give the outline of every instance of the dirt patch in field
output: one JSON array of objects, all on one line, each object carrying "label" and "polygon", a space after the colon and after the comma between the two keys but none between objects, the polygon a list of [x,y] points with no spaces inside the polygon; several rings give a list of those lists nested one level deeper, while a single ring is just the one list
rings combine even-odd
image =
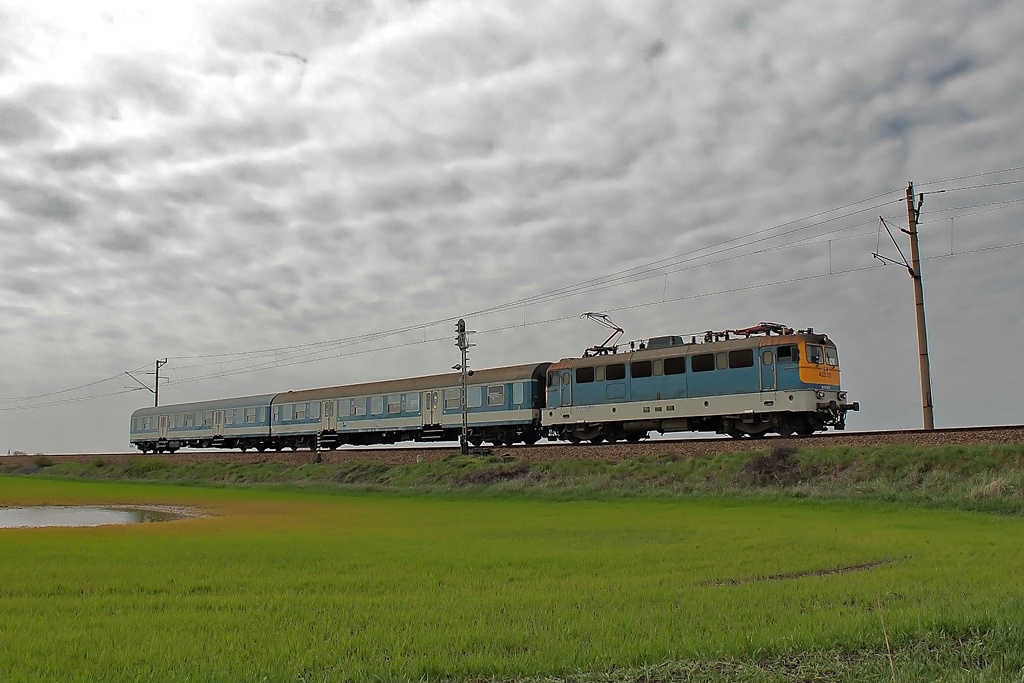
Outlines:
[{"label": "dirt patch in field", "polygon": [[878,560],[859,564],[836,567],[832,568],[781,573],[772,575],[751,577],[740,579],[733,579],[715,580],[701,583],[700,586],[732,586],[767,581],[780,581],[814,577],[837,575],[861,571],[867,571],[891,564],[905,558],[885,558]]}]

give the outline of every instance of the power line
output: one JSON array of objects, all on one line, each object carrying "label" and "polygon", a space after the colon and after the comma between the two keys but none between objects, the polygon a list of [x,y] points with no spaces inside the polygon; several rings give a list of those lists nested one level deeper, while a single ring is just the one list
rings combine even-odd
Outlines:
[{"label": "power line", "polygon": [[[860,223],[782,244],[702,263],[694,263],[728,252],[801,232],[901,201],[896,199],[774,234],[769,234],[786,227],[879,199],[897,191],[893,190],[718,242],[690,252],[655,260],[597,278],[475,311],[463,316],[475,316],[543,303],[638,282],[668,274],[801,245],[820,243],[807,241],[864,225]],[[211,362],[175,367],[174,371],[217,365],[250,362],[261,357],[269,360],[237,368],[171,381],[175,385],[201,381],[382,350],[395,349],[446,339],[449,335],[346,353],[342,349],[404,333],[421,330],[455,321],[458,315],[354,336],[288,346],[241,352],[172,357],[176,360],[211,359]],[[28,396],[0,398],[0,402],[7,404],[68,394],[122,378],[123,373],[67,389]],[[803,281],[806,277],[791,280],[681,297],[608,310],[616,311],[727,293]],[[126,393],[133,389],[0,409],[13,410],[81,402]],[[1023,166],[927,183],[935,184],[1022,170]],[[1010,200],[956,209],[996,206],[988,210],[1013,207],[1024,200]],[[1022,180],[948,189],[952,192],[1021,183]],[[1017,246],[1009,244],[950,254],[957,255]],[[831,273],[837,276],[866,269],[859,268]],[[564,320],[573,316],[529,323],[529,325]],[[498,331],[527,325],[524,323],[482,332]],[[821,274],[807,277],[812,278],[829,276]],[[839,239],[847,239],[861,235],[850,235]],[[145,364],[134,371],[149,367]]]}]

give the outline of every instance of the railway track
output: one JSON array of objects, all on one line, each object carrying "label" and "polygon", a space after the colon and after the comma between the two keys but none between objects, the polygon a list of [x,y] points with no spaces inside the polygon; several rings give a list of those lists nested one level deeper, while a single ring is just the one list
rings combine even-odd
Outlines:
[{"label": "railway track", "polygon": [[[494,456],[522,460],[546,461],[594,459],[618,461],[641,457],[700,457],[732,452],[765,450],[784,445],[818,447],[848,446],[861,448],[888,445],[910,444],[923,446],[1005,444],[1024,443],[1024,425],[947,428],[932,430],[898,430],[863,432],[829,432],[807,436],[785,438],[777,436],[760,439],[698,438],[659,438],[636,443],[574,444],[560,443],[472,448],[470,452],[481,457]],[[392,463],[408,463],[440,460],[459,453],[459,445],[422,447],[410,445],[401,447],[343,447],[333,451],[316,452],[307,450],[272,452],[205,450],[185,450],[157,456],[144,456],[137,452],[77,454],[22,454],[0,457],[0,464],[28,465],[42,455],[52,462],[89,462],[101,458],[108,461],[146,457],[156,457],[176,464],[212,460],[242,464],[268,462],[297,465],[315,462],[334,463],[359,460]]]}]

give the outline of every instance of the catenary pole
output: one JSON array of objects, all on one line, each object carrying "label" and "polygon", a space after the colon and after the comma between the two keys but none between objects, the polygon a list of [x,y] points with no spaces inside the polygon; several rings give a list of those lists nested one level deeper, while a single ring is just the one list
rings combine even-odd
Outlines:
[{"label": "catenary pole", "polygon": [[921,268],[918,233],[918,222],[920,210],[924,199],[924,194],[919,195],[916,207],[913,183],[909,181],[906,194],[909,230],[905,231],[910,236],[911,260],[911,275],[913,282],[916,313],[916,322],[919,352],[919,360],[924,430],[934,430],[934,422],[929,359],[923,288],[923,278]]},{"label": "catenary pole", "polygon": [[156,360],[155,363],[154,400],[154,407],[159,407],[160,368],[168,362],[167,358],[161,360]]}]

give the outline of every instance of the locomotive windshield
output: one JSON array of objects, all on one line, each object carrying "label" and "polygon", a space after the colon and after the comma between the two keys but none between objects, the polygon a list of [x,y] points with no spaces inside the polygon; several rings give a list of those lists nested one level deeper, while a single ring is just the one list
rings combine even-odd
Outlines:
[{"label": "locomotive windshield", "polygon": [[824,362],[822,346],[809,344],[806,346],[807,352],[807,361],[812,364],[821,364]]},{"label": "locomotive windshield", "polygon": [[825,347],[825,351],[826,361],[828,365],[835,366],[839,365],[838,357],[836,347]]}]

